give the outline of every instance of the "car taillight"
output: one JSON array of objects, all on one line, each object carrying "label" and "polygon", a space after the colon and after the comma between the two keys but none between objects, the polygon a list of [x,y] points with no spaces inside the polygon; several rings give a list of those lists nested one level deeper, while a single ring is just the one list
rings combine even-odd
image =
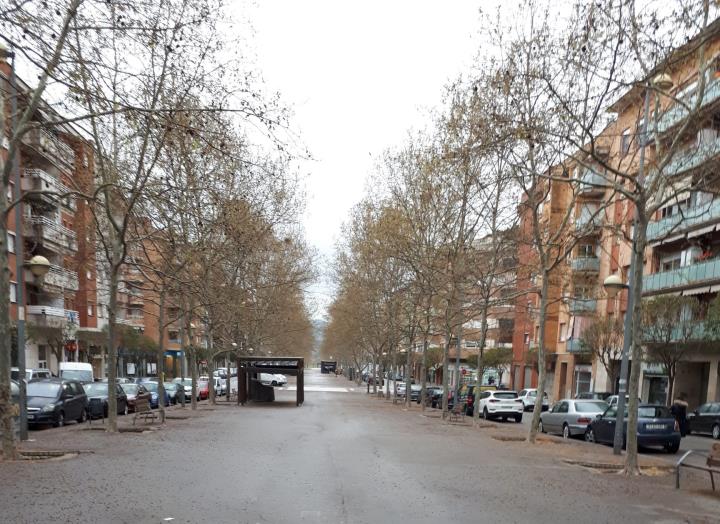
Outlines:
[{"label": "car taillight", "polygon": [[587,417],[581,417],[577,419],[577,423],[582,424],[589,424],[591,421],[591,419]]},{"label": "car taillight", "polygon": [[677,420],[675,420],[674,425],[674,432],[679,432],[680,430],[679,424]]}]

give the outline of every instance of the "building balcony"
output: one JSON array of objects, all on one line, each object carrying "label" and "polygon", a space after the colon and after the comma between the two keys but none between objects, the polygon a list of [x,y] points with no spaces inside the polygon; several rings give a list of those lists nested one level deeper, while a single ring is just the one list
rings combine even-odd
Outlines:
[{"label": "building balcony", "polygon": [[674,270],[646,275],[643,278],[643,293],[648,294],[656,294],[667,291],[699,287],[716,283],[720,283],[720,258],[681,267]]},{"label": "building balcony", "polygon": [[576,338],[571,338],[566,341],[566,351],[569,353],[586,353],[587,351],[583,349],[580,339]]},{"label": "building balcony", "polygon": [[568,302],[568,309],[571,315],[581,315],[595,312],[597,307],[597,301],[593,299],[585,299],[571,298]]},{"label": "building balcony", "polygon": [[51,327],[63,327],[69,323],[79,324],[79,315],[77,311],[63,309],[57,307],[37,305],[28,305],[26,310],[28,321],[40,326]]},{"label": "building balcony", "polygon": [[648,241],[658,241],[672,234],[680,234],[707,224],[720,221],[720,199],[716,199],[709,203],[697,206],[687,209],[682,212],[649,224],[647,230],[647,235]]},{"label": "building balcony", "polygon": [[598,257],[577,257],[570,260],[571,271],[578,272],[588,272],[595,273],[599,272],[600,261]]},{"label": "building balcony", "polygon": [[602,225],[603,219],[601,214],[596,215],[593,213],[583,213],[575,218],[575,227],[576,231],[589,233],[597,231]]},{"label": "building balcony", "polygon": [[715,157],[720,153],[720,138],[700,145],[694,145],[683,150],[676,152],[672,159],[665,167],[664,173],[669,176],[673,176],[680,175],[692,170],[696,169]]},{"label": "building balcony", "polygon": [[595,196],[599,197],[603,195],[608,184],[607,180],[598,172],[589,168],[582,168],[577,178],[578,182],[577,194],[586,197]]},{"label": "building balcony", "polygon": [[53,134],[42,128],[38,127],[32,129],[22,137],[22,141],[52,162],[59,165],[64,168],[72,170],[75,164],[75,154],[72,148]]},{"label": "building balcony", "polygon": [[68,270],[56,265],[51,265],[48,272],[44,278],[44,286],[50,286],[68,291],[78,291],[79,287],[78,275],[77,272]]},{"label": "building balcony", "polygon": [[26,238],[32,238],[37,242],[45,247],[54,251],[75,253],[78,249],[76,232],[72,230],[52,221],[46,217],[40,216],[24,217],[24,234]]},{"label": "building balcony", "polygon": [[661,328],[656,331],[649,329],[643,331],[643,339],[648,345],[657,344],[663,344],[675,342],[696,342],[708,339],[705,329],[705,325],[703,321],[694,320],[680,323],[670,331],[668,328]]},{"label": "building balcony", "polygon": [[[70,210],[75,211],[77,207],[75,197],[69,196],[62,198],[58,195],[67,195],[72,191],[56,178],[45,171],[40,169],[33,168],[31,169],[25,169],[22,184],[23,191],[34,192],[27,196],[31,199],[55,205],[59,202]],[[42,191],[46,193],[33,193]]]},{"label": "building balcony", "polygon": [[[657,128],[658,133],[662,135],[684,120],[689,114],[689,110],[682,104],[675,103],[665,111],[658,121]],[[713,79],[706,84],[699,108],[701,110],[710,105],[720,98],[720,80]],[[687,106],[692,108],[695,104],[697,95],[686,98],[684,101]]]}]

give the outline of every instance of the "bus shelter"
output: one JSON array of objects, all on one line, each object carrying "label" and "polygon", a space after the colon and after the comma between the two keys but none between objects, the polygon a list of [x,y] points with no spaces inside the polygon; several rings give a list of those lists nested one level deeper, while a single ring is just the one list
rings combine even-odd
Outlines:
[{"label": "bus shelter", "polygon": [[259,373],[279,373],[284,375],[297,377],[296,392],[296,406],[301,406],[304,401],[304,358],[300,357],[260,357],[238,356],[237,361],[238,392],[237,399],[238,405],[244,405],[248,400],[252,400],[251,387],[251,381],[256,380]]}]

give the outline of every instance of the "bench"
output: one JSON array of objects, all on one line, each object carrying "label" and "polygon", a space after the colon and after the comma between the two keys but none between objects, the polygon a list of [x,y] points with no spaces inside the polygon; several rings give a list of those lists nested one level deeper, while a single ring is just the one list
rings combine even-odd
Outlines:
[{"label": "bench", "polygon": [[449,419],[450,422],[463,422],[465,415],[463,408],[463,406],[459,404],[455,404],[450,412]]},{"label": "bench", "polygon": [[149,399],[137,399],[135,405],[135,411],[133,419],[133,425],[135,425],[137,418],[144,418],[146,424],[149,419],[152,421],[158,418],[157,414],[151,410],[150,403]]},{"label": "bench", "polygon": [[714,474],[720,474],[720,443],[714,443],[711,448],[706,460],[706,465],[704,466],[692,464],[686,464],[685,461],[691,454],[702,454],[701,452],[690,450],[685,453],[676,464],[676,489],[680,489],[680,470],[682,467],[704,471],[709,473],[713,491],[715,491],[715,485]]}]

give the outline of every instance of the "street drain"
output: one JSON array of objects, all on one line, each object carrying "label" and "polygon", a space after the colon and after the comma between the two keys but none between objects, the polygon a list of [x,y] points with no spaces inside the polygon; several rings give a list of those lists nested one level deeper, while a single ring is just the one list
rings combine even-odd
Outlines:
[{"label": "street drain", "polygon": [[50,451],[46,450],[44,451],[20,451],[19,455],[22,460],[38,461],[45,460],[62,460],[77,457],[80,452],[78,451]]},{"label": "street drain", "polygon": [[526,438],[521,436],[517,436],[497,435],[493,435],[492,438],[499,441],[508,442],[522,442],[526,440]]}]

